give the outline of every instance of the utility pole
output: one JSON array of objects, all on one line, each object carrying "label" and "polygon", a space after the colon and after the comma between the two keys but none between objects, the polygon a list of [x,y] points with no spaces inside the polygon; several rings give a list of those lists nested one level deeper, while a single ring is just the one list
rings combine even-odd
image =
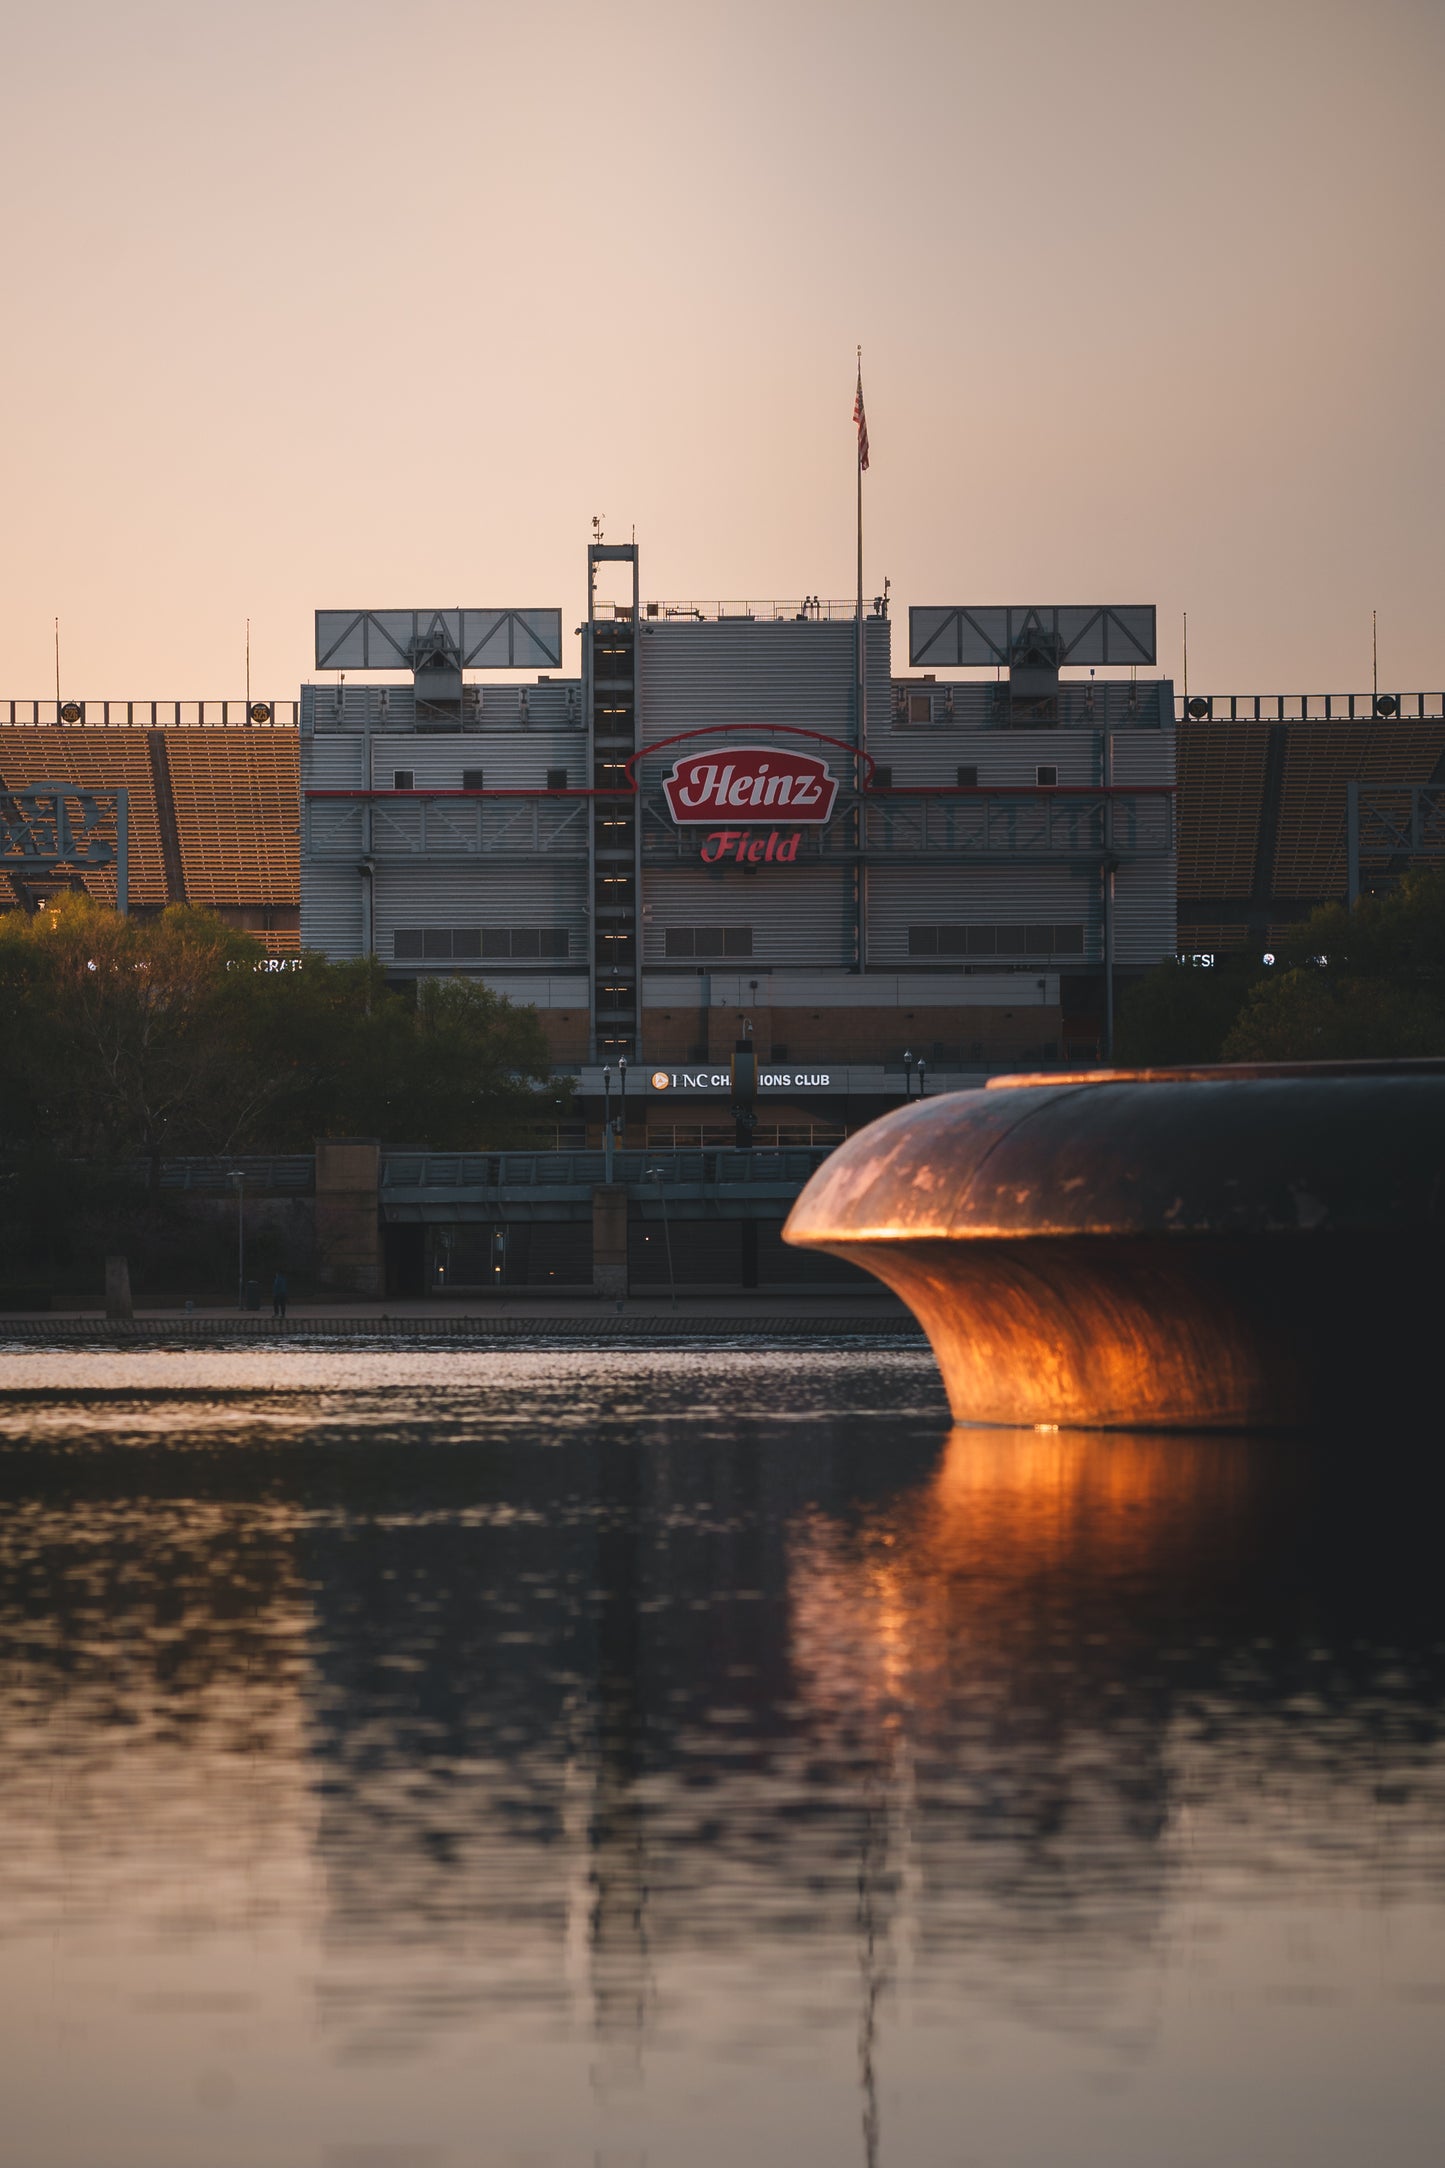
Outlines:
[{"label": "utility pole", "polygon": [[245,1310],[245,1263],[244,1194],[245,1172],[240,1169],[229,1170],[229,1178],[237,1185],[238,1217],[237,1225],[238,1245],[238,1293],[237,1304],[238,1310]]}]

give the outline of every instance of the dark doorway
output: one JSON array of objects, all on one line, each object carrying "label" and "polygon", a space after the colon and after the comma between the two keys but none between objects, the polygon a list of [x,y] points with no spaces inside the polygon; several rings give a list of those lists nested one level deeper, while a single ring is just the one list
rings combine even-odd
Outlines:
[{"label": "dark doorway", "polygon": [[427,1293],[425,1267],[425,1226],[420,1223],[389,1225],[384,1228],[385,1293],[389,1298],[422,1299]]}]

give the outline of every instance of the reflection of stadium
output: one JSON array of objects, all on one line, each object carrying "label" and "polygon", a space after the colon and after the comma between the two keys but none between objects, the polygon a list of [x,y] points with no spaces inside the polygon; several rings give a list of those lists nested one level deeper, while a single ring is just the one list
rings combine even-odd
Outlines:
[{"label": "reflection of stadium", "polygon": [[119,1413],[116,1437],[88,1439],[79,1496],[71,1414],[61,1449],[4,1455],[0,1551],[1,1808],[11,1835],[0,1883],[12,1936],[103,1917],[120,1944],[173,1931],[178,1887],[211,1939],[198,1947],[212,1973],[277,1910],[316,1898],[319,1941],[292,1950],[333,2058],[420,2057],[450,2041],[588,2040],[594,2081],[615,2094],[657,2041],[767,2062],[828,2034],[859,2046],[865,2127],[881,2112],[887,2161],[889,2062],[903,2023],[958,2027],[1008,2013],[1031,2028],[1147,2039],[1176,1913],[1221,1875],[1237,1908],[1293,1885],[1380,1902],[1440,1896],[1443,1669],[1433,1516],[1401,1510],[1402,1482],[1367,1488],[1279,1440],[941,1434],[907,1367],[854,1370],[851,1417],[826,1413],[820,1385],[790,1359],[788,1420],[765,1411],[776,1376],[737,1362],[655,1376],[644,1406],[626,1375],[590,1377],[591,1405],[537,1367],[504,1408],[466,1388],[343,1406],[318,1394],[286,1412]]}]

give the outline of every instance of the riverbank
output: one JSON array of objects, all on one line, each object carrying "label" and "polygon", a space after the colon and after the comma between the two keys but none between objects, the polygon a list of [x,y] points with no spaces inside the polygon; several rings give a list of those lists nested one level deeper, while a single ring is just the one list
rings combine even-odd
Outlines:
[{"label": "riverbank", "polygon": [[664,1296],[604,1302],[587,1298],[521,1299],[469,1305],[420,1302],[295,1304],[284,1318],[232,1308],[139,1310],[131,1320],[109,1319],[100,1310],[0,1316],[0,1344],[149,1344],[155,1342],[398,1339],[402,1340],[553,1341],[560,1345],[603,1340],[731,1339],[768,1340],[923,1337],[909,1310],[885,1292],[852,1294],[841,1304],[836,1296],[680,1295],[675,1306]]}]

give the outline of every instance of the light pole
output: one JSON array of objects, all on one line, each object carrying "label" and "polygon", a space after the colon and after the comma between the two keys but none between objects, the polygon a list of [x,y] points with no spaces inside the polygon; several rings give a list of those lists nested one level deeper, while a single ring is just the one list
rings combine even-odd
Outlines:
[{"label": "light pole", "polygon": [[627,1143],[626,1132],[625,1091],[627,1070],[628,1064],[625,1056],[619,1056],[618,1068],[619,1072],[619,1130],[621,1147],[625,1151]]},{"label": "light pole", "polygon": [[604,1181],[610,1187],[613,1177],[612,1145],[613,1145],[610,1109],[611,1089],[611,1065],[604,1065],[603,1071],[604,1095],[604,1120],[603,1137],[604,1159]]},{"label": "light pole", "polygon": [[670,1240],[670,1227],[663,1184],[664,1170],[658,1165],[648,1170],[648,1175],[657,1183],[664,1233],[671,1307],[675,1310],[677,1301],[673,1261]]},{"label": "light pole", "polygon": [[236,1184],[238,1207],[238,1311],[245,1308],[245,1255],[244,1232],[244,1191],[245,1173],[243,1169],[229,1170],[228,1178]]},{"label": "light pole", "polygon": [[917,1062],[918,1094],[921,1100],[925,1095],[926,1063],[921,1055]]},{"label": "light pole", "polygon": [[913,1059],[911,1050],[905,1050],[903,1056],[903,1063],[905,1074],[905,1100],[911,1099]]}]

